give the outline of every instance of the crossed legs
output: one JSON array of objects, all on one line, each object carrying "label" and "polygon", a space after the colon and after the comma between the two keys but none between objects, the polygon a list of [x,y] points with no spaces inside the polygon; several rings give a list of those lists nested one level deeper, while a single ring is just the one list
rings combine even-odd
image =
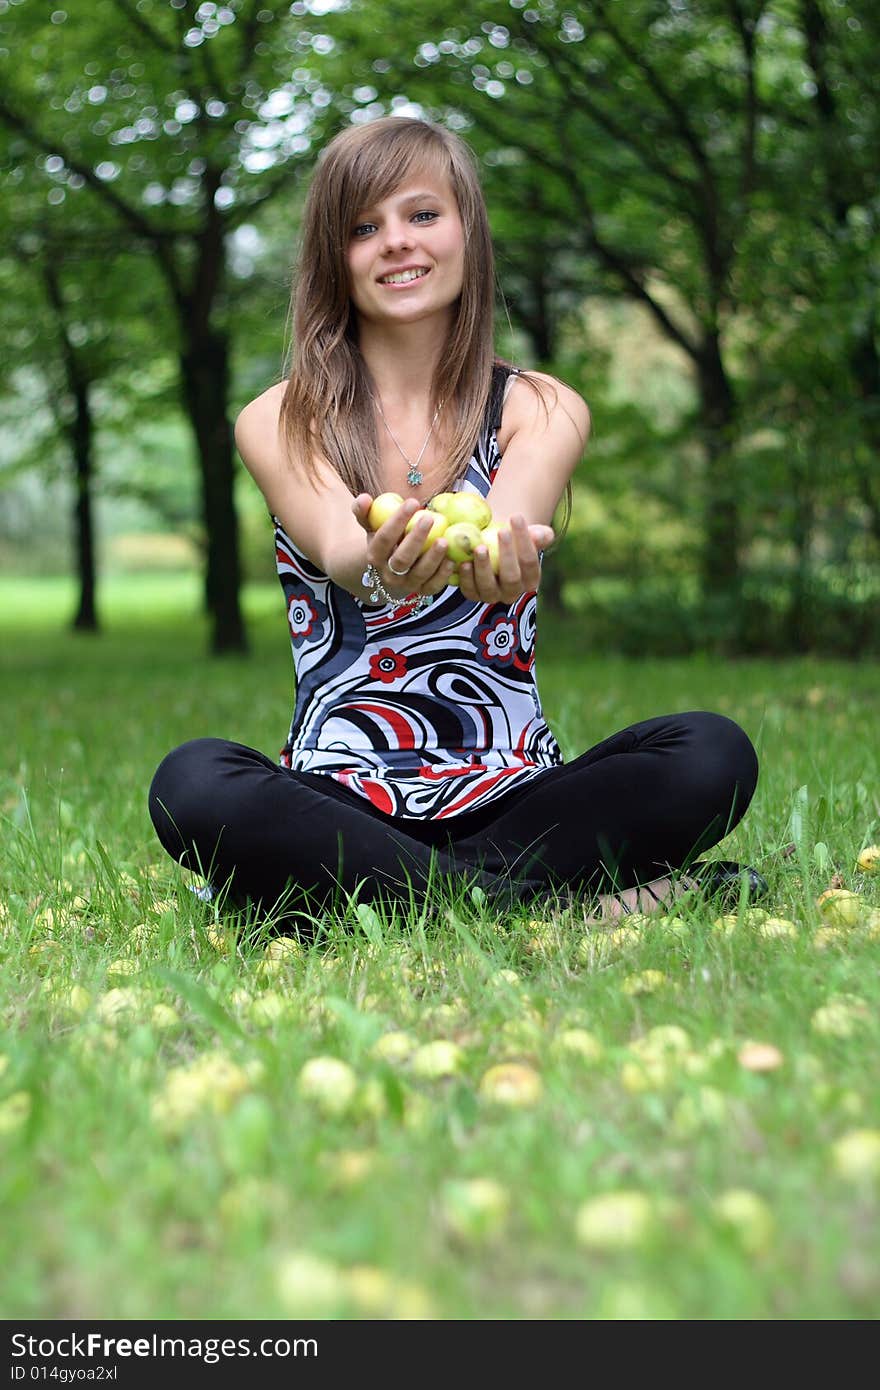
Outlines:
[{"label": "crossed legs", "polygon": [[360,901],[409,899],[426,891],[436,875],[467,878],[494,898],[531,902],[553,890],[600,892],[634,889],[689,863],[732,830],[747,809],[757,783],[758,760],[745,732],[725,716],[699,711],[651,719],[622,730],[565,765],[545,770],[526,786],[479,810],[436,823],[390,818],[325,775],[290,772],[256,750],[220,739],[196,739],[175,749],[159,765],[150,790],[149,810],[160,841],[173,858],[229,887],[230,901],[270,909],[281,900],[326,906],[338,892],[358,893]]}]

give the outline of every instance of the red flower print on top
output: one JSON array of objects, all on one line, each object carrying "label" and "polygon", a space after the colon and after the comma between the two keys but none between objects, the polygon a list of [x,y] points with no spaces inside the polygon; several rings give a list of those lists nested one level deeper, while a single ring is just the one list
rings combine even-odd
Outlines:
[{"label": "red flower print on top", "polygon": [[479,650],[484,660],[507,664],[515,659],[517,650],[517,625],[508,615],[499,615],[493,623],[478,630]]},{"label": "red flower print on top", "polygon": [[284,586],[287,605],[288,624],[292,643],[295,650],[307,643],[314,643],[322,639],[329,616],[327,605],[319,599],[310,587],[302,585],[295,589],[286,582]]},{"label": "red flower print on top", "polygon": [[370,658],[370,678],[388,684],[406,674],[407,666],[406,656],[396,652],[391,647],[384,647]]},{"label": "red flower print on top", "polygon": [[296,638],[303,638],[310,635],[317,615],[313,603],[312,596],[304,592],[291,594],[288,598],[288,618],[291,634]]}]

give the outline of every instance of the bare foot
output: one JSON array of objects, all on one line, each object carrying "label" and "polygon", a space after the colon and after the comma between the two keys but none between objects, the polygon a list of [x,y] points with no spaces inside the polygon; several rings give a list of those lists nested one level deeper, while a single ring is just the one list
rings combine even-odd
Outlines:
[{"label": "bare foot", "polygon": [[694,880],[682,876],[674,881],[669,877],[658,878],[645,885],[624,890],[617,894],[599,895],[600,916],[589,919],[589,923],[604,924],[617,921],[633,913],[661,915],[678,898],[697,887]]}]

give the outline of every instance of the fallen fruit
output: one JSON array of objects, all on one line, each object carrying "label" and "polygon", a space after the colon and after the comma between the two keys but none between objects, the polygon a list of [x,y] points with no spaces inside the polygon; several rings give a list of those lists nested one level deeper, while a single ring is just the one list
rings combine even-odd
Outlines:
[{"label": "fallen fruit", "polygon": [[464,1060],[464,1053],[459,1045],[449,1039],[437,1039],[420,1046],[412,1057],[410,1064],[413,1074],[431,1080],[453,1076],[461,1070]]},{"label": "fallen fruit", "polygon": [[265,954],[268,959],[279,960],[302,959],[304,954],[302,945],[297,938],[282,935],[273,939],[266,948]]},{"label": "fallen fruit", "polygon": [[357,1078],[353,1069],[341,1059],[325,1056],[310,1058],[304,1065],[299,1074],[298,1089],[302,1096],[312,1101],[324,1112],[333,1115],[342,1114],[349,1106],[357,1089]]},{"label": "fallen fruit", "polygon": [[720,1223],[734,1234],[745,1251],[753,1255],[761,1254],[771,1246],[775,1230],[775,1222],[772,1211],[763,1199],[749,1189],[729,1189],[718,1196],[713,1203],[713,1212]]},{"label": "fallen fruit", "polygon": [[844,889],[829,889],[819,896],[816,905],[823,920],[830,925],[847,927],[857,925],[862,915],[862,901],[860,895]]},{"label": "fallen fruit", "polygon": [[841,1038],[849,1038],[870,1019],[870,1010],[866,1002],[858,996],[846,994],[833,996],[813,1013],[811,1023],[813,1030],[823,1035]]},{"label": "fallen fruit", "polygon": [[442,1214],[445,1225],[452,1235],[464,1242],[479,1242],[488,1241],[500,1235],[507,1221],[511,1204],[510,1193],[492,1178],[477,1178],[453,1180],[444,1184],[442,1195]]},{"label": "fallen fruit", "polygon": [[845,933],[838,927],[823,927],[816,930],[812,938],[811,944],[814,950],[824,951],[832,948],[845,946],[847,938]]},{"label": "fallen fruit", "polygon": [[654,993],[667,983],[667,976],[661,971],[649,969],[627,977],[623,982],[621,987],[624,993],[631,996],[635,996]]},{"label": "fallen fruit", "polygon": [[749,1071],[760,1073],[775,1070],[784,1065],[784,1057],[782,1053],[774,1044],[757,1041],[746,1041],[738,1052],[737,1057],[740,1066]]},{"label": "fallen fruit", "polygon": [[600,1061],[604,1053],[603,1045],[597,1037],[587,1030],[580,1028],[569,1028],[559,1031],[552,1039],[551,1050],[560,1057],[567,1057],[587,1063],[594,1063]]},{"label": "fallen fruit", "polygon": [[657,1220],[654,1205],[644,1193],[633,1191],[620,1191],[599,1196],[584,1203],[578,1211],[575,1220],[575,1230],[578,1241],[589,1248],[600,1250],[631,1249],[646,1243],[657,1230]]},{"label": "fallen fruit", "polygon": [[395,1030],[380,1037],[373,1046],[372,1055],[384,1061],[391,1063],[399,1063],[406,1062],[416,1050],[417,1044],[413,1035],[401,1030]]},{"label": "fallen fruit", "polygon": [[832,1145],[831,1152],[833,1165],[836,1173],[843,1178],[855,1181],[880,1178],[880,1129],[860,1129],[847,1132]]},{"label": "fallen fruit", "polygon": [[758,934],[769,939],[796,939],[798,935],[797,927],[791,920],[782,918],[768,917],[764,922],[760,923],[757,929]]},{"label": "fallen fruit", "polygon": [[283,1258],[277,1269],[276,1278],[277,1294],[287,1313],[294,1318],[327,1318],[345,1304],[347,1290],[342,1271],[331,1261],[307,1251],[300,1251]]},{"label": "fallen fruit", "polygon": [[531,1067],[517,1063],[502,1063],[488,1069],[480,1081],[479,1092],[483,1098],[500,1104],[517,1107],[535,1104],[542,1097],[543,1085],[540,1075]]}]

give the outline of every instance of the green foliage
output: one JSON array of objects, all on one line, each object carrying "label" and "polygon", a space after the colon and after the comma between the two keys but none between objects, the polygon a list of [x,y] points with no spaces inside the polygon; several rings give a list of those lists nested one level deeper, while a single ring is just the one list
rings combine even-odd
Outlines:
[{"label": "green foliage", "polygon": [[[24,472],[59,477],[74,415],[59,333],[40,276],[56,262],[78,372],[90,382],[104,495],[142,499],[140,526],[191,530],[199,491],[181,454],[156,462],[152,427],[173,433],[181,416],[177,351],[201,313],[231,342],[230,414],[280,376],[289,273],[306,181],[319,146],[339,126],[390,111],[421,111],[463,132],[478,153],[498,253],[500,349],[522,362],[555,371],[588,398],[594,434],[575,486],[582,491],[567,544],[551,557],[569,603],[592,616],[595,640],[672,643],[750,650],[769,633],[779,649],[873,650],[872,583],[880,558],[880,379],[875,161],[880,125],[874,78],[880,46],[875,5],[796,0],[598,3],[577,11],[542,2],[358,0],[343,6],[233,4],[215,9],[145,0],[135,8],[104,0],[74,12],[0,3],[2,173],[0,177],[0,324],[16,365],[0,386],[6,432],[0,480],[8,491]],[[237,489],[247,575],[265,575],[265,531],[247,487]]]}]

